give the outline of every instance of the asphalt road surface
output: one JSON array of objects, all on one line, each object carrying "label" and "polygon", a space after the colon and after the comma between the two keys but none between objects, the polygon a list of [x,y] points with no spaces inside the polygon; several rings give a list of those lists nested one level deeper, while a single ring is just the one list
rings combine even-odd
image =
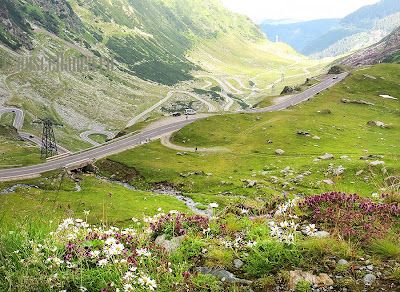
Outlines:
[{"label": "asphalt road surface", "polygon": [[[18,134],[22,137],[36,143],[40,148],[42,144],[41,138],[38,137],[32,134],[24,132],[19,132],[23,125],[24,119],[24,114],[22,110],[17,108],[4,108],[0,109],[0,119],[3,113],[14,113],[15,117],[13,122],[13,126],[18,130]],[[59,154],[69,153],[70,151],[63,147],[57,144],[57,147]]]},{"label": "asphalt road surface", "polygon": [[13,126],[18,130],[20,130],[22,127],[24,119],[24,114],[22,110],[17,108],[4,108],[0,109],[0,117],[5,113],[14,113],[15,115],[14,121],[13,122]]},{"label": "asphalt road surface", "polygon": [[[45,163],[31,166],[0,170],[0,180],[8,180],[36,176],[42,173],[53,170],[78,165],[86,161],[93,159],[97,159],[108,156],[112,154],[117,153],[157,138],[167,133],[179,130],[186,125],[202,117],[193,116],[190,120],[185,120],[151,129],[127,138],[118,140],[114,142],[86,151],[80,153],[74,154],[55,160],[49,161]],[[330,76],[325,78],[324,81],[302,93],[295,95],[282,103],[265,108],[245,110],[244,113],[249,113],[268,112],[281,110],[309,99],[318,93],[343,80],[348,74],[339,74],[337,80]]]}]

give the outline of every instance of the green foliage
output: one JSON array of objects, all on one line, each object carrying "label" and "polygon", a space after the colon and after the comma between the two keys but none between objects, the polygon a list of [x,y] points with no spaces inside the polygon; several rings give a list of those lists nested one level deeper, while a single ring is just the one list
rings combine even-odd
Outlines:
[{"label": "green foliage", "polygon": [[300,263],[302,256],[298,249],[295,245],[287,245],[283,243],[272,240],[258,242],[256,246],[252,248],[246,260],[245,270],[250,274],[256,276],[262,276],[270,272],[275,272],[281,269],[290,268]]},{"label": "green foliage", "polygon": [[313,289],[311,289],[311,284],[308,282],[304,280],[300,280],[296,285],[295,287],[295,291],[298,292],[309,292]]},{"label": "green foliage", "polygon": [[298,247],[302,252],[304,258],[308,263],[312,264],[320,261],[325,258],[333,257],[342,258],[348,258],[352,256],[352,252],[355,251],[355,246],[351,245],[351,243],[344,241],[331,237],[325,238],[307,238],[304,240],[298,242]]},{"label": "green foliage", "polygon": [[227,267],[232,266],[232,263],[234,259],[234,255],[232,251],[219,246],[212,246],[212,247],[208,252],[207,257],[205,263],[206,266],[211,267],[220,267],[222,266]]},{"label": "green foliage", "polygon": [[178,249],[174,255],[173,254],[173,259],[174,259],[178,262],[184,260],[182,261],[187,261],[200,257],[202,254],[202,249],[207,245],[199,239],[195,238],[187,238],[186,240],[181,243]]},{"label": "green foliage", "polygon": [[387,260],[388,259],[399,259],[400,257],[400,245],[396,240],[390,239],[385,239],[381,240],[377,240],[373,241],[369,247],[371,253],[376,255],[383,259]]},{"label": "green foliage", "polygon": [[398,268],[397,268],[393,270],[391,277],[393,279],[398,283],[400,283],[400,269]]}]

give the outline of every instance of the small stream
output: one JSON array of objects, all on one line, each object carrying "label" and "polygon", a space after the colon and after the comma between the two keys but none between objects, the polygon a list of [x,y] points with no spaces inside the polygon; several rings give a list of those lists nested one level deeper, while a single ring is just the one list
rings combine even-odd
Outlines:
[{"label": "small stream", "polygon": [[[17,184],[7,188],[3,189],[0,193],[0,195],[15,193],[15,189],[19,187],[25,187],[30,189],[32,188],[39,189],[44,191],[48,191],[48,190],[41,188],[36,185],[21,184]],[[79,192],[82,190],[80,184],[79,186],[78,182],[75,182],[75,186],[76,190],[72,192]]]}]

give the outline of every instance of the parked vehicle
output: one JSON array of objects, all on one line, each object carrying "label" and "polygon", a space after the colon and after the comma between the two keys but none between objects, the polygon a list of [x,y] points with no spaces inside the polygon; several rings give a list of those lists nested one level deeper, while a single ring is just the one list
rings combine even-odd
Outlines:
[{"label": "parked vehicle", "polygon": [[172,116],[176,117],[181,116],[181,113],[179,112],[174,112],[173,114],[172,112]]},{"label": "parked vehicle", "polygon": [[193,109],[185,109],[185,115],[195,115],[197,112]]}]

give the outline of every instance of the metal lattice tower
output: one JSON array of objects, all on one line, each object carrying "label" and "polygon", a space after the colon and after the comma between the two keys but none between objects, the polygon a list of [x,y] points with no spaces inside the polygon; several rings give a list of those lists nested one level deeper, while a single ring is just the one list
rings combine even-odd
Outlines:
[{"label": "metal lattice tower", "polygon": [[56,123],[53,118],[46,118],[41,120],[42,124],[43,124],[42,139],[41,154],[41,158],[45,157],[46,158],[53,156],[57,154],[58,154],[57,146],[53,130],[53,125],[57,124]]}]

